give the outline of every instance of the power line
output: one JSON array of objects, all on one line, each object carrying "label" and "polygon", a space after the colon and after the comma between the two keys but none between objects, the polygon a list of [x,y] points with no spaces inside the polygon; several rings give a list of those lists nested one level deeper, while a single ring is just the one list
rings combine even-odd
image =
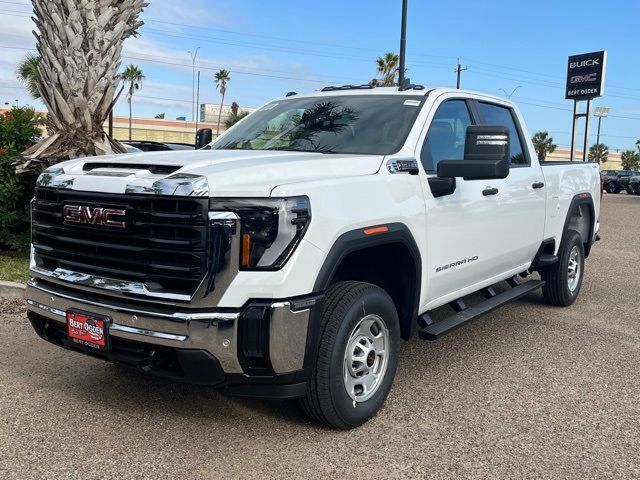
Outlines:
[{"label": "power line", "polygon": [[[369,57],[322,52],[270,45],[259,45],[254,43],[209,37],[200,37],[176,34],[170,34],[153,28],[143,27],[147,30],[171,37],[191,39],[234,46],[306,55],[334,58],[341,58],[370,62]],[[474,65],[469,65],[480,75],[504,79],[507,74],[511,80],[515,80],[534,85],[551,88],[564,87],[565,84],[542,79],[537,77],[544,77],[560,80],[558,76],[536,72],[529,70],[508,66],[468,59],[477,64],[491,66],[501,70],[508,70],[530,74],[536,77],[526,77],[521,75],[493,70]],[[369,49],[348,45],[344,45],[307,41],[289,38],[240,32],[232,30],[216,29],[189,24],[171,22],[155,19],[143,19],[148,22],[205,30],[213,30],[234,35],[251,36],[258,38],[267,38],[279,41],[301,43],[326,47],[357,50],[371,52]],[[412,65],[423,66],[428,66],[432,68],[449,68],[445,63],[411,61]],[[0,13],[16,16],[30,17],[31,15],[24,12],[9,10],[0,10]],[[624,99],[640,100],[640,97],[611,93],[607,96]],[[612,85],[607,85],[609,90],[613,89],[626,90],[634,93],[637,89]],[[423,57],[450,58],[450,56],[421,54],[417,54],[413,56]],[[28,6],[28,4],[15,2],[1,1],[0,3]]]},{"label": "power line", "polygon": [[[256,71],[239,70],[234,68],[234,73],[244,75],[256,76],[270,78],[284,79],[298,81],[309,82],[319,84],[331,83],[332,84],[348,83],[348,82],[325,79],[315,79],[303,77],[298,77],[260,73]],[[181,63],[157,60],[158,57],[147,58],[127,55],[122,55],[123,59],[135,60],[167,65],[183,67],[191,67],[190,64]],[[214,71],[224,67],[220,66],[206,65],[196,64],[196,68]],[[4,48],[27,51],[35,51],[34,49],[23,47],[10,46],[0,45],[0,48]]]}]

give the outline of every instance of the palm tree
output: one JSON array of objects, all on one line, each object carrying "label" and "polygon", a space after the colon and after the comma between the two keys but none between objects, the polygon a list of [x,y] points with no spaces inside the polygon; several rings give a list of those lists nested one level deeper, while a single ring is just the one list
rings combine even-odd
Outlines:
[{"label": "palm tree", "polygon": [[635,145],[639,152],[640,152],[640,139],[636,141]]},{"label": "palm tree", "polygon": [[629,150],[622,152],[621,157],[622,169],[635,171],[640,168],[640,154],[632,150]]},{"label": "palm tree", "polygon": [[40,75],[38,69],[38,65],[40,61],[40,56],[30,53],[29,52],[19,64],[17,70],[17,75],[33,99],[40,99],[41,97],[39,90]]},{"label": "palm tree", "polygon": [[127,98],[129,106],[129,141],[132,141],[132,98],[135,92],[141,88],[142,82],[145,78],[142,72],[137,65],[130,64],[119,76],[123,81],[129,84]]},{"label": "palm tree", "polygon": [[[40,61],[39,55],[32,54],[30,53],[25,56],[18,66],[16,74],[21,83],[25,86],[31,97],[36,100],[40,100],[41,96],[39,90],[40,74],[38,69],[38,65]],[[46,131],[50,135],[55,132],[55,124],[48,115],[45,118]]]},{"label": "palm tree", "polygon": [[532,138],[532,142],[537,153],[539,161],[544,161],[547,155],[553,153],[557,146],[553,142],[553,138],[549,136],[548,131],[538,131]]},{"label": "palm tree", "polygon": [[608,158],[609,150],[608,146],[600,143],[601,144],[595,144],[590,147],[588,157],[589,161],[595,161],[601,164],[602,163],[606,162]]},{"label": "palm tree", "polygon": [[224,122],[226,129],[228,129],[247,116],[251,112],[244,110],[242,110],[235,113],[232,111],[231,113]]},{"label": "palm tree", "polygon": [[378,57],[376,60],[376,66],[377,72],[383,77],[378,81],[378,85],[385,87],[389,87],[397,85],[396,80],[399,70],[399,56],[392,52],[387,52],[382,56]]},{"label": "palm tree", "polygon": [[118,83],[117,74],[121,60],[122,44],[125,39],[136,34],[142,23],[138,17],[146,4],[146,0],[76,0],[72,2],[57,0],[32,0],[36,33],[37,65],[37,90],[48,111],[48,121],[54,127],[51,135],[23,153],[24,159],[17,171],[34,170],[41,171],[49,165],[71,158],[125,152],[124,148],[104,132],[103,125],[113,106],[115,93]]},{"label": "palm tree", "polygon": [[220,89],[219,90],[222,96],[218,118],[217,127],[217,136],[219,136],[220,128],[221,116],[224,102],[224,98],[226,93],[226,88],[227,84],[231,79],[229,71],[225,69],[221,69],[214,75],[214,81],[216,84],[216,89]]}]

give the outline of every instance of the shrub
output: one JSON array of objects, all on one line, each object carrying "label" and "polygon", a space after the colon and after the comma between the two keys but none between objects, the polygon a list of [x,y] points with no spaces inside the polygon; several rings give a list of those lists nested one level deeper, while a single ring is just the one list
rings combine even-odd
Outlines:
[{"label": "shrub", "polygon": [[29,204],[34,192],[35,181],[37,177],[36,173],[16,174],[14,165],[20,158],[20,153],[38,141],[41,136],[40,126],[44,124],[42,116],[29,106],[22,108],[14,108],[0,116],[0,249],[24,250],[28,248],[29,240]]}]

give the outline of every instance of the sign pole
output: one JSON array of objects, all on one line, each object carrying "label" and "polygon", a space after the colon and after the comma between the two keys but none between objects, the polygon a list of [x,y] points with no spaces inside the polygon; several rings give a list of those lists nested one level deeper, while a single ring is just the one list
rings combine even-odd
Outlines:
[{"label": "sign pole", "polygon": [[574,162],[575,154],[576,133],[578,117],[577,110],[578,101],[574,99],[573,118],[572,127],[571,140],[570,161]]},{"label": "sign pole", "polygon": [[583,158],[583,162],[586,162],[588,159],[589,137],[590,127],[591,105],[592,101],[590,98],[587,102],[585,122],[585,134],[584,139]]}]

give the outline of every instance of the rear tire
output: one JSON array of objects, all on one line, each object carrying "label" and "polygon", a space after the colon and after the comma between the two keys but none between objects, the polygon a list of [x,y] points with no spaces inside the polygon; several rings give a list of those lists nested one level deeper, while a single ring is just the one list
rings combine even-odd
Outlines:
[{"label": "rear tire", "polygon": [[350,429],[361,425],[373,417],[382,406],[390,390],[398,364],[400,337],[398,317],[394,303],[386,291],[374,285],[361,282],[347,281],[336,283],[330,287],[324,300],[319,347],[314,371],[308,382],[306,394],[301,400],[302,409],[315,421],[339,429]]},{"label": "rear tire", "polygon": [[582,282],[584,270],[584,245],[581,237],[579,233],[573,230],[568,230],[565,235],[558,253],[559,260],[555,264],[540,271],[542,279],[546,282],[542,289],[545,300],[548,304],[558,306],[568,306],[574,303],[579,293]]},{"label": "rear tire", "polygon": [[611,182],[610,182],[605,185],[605,191],[608,193],[617,193],[616,190],[616,186]]},{"label": "rear tire", "polygon": [[640,195],[640,185],[639,183],[636,187],[635,192],[636,195]]}]

